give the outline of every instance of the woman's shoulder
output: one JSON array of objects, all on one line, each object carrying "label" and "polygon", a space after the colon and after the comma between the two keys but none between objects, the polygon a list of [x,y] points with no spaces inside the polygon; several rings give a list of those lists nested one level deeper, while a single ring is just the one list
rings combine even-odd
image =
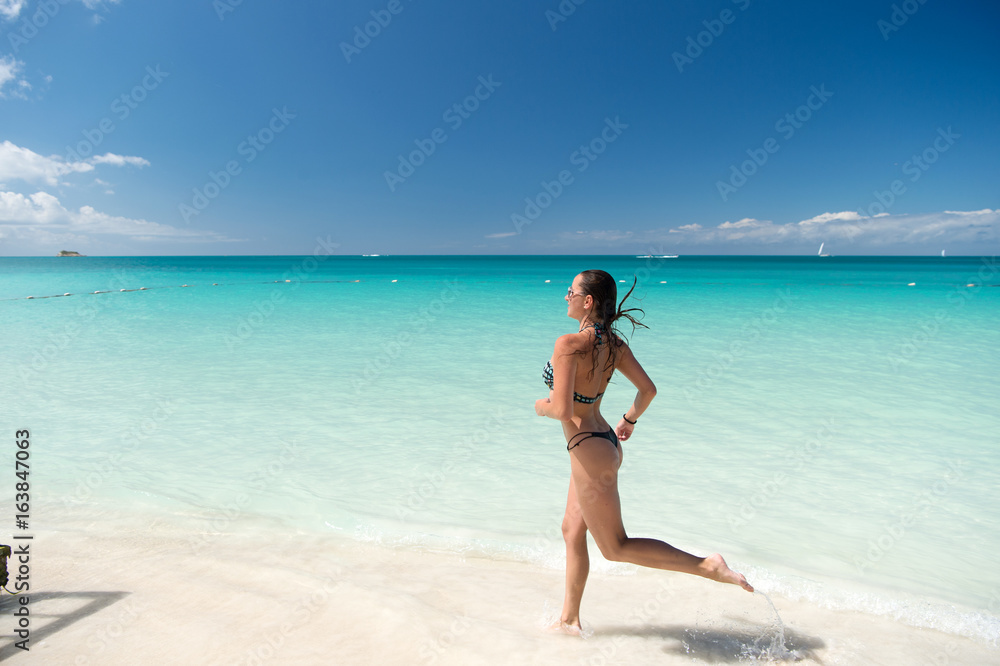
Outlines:
[{"label": "woman's shoulder", "polygon": [[571,353],[588,349],[591,343],[588,335],[583,331],[578,333],[570,333],[559,336],[555,343],[555,351],[563,353]]}]

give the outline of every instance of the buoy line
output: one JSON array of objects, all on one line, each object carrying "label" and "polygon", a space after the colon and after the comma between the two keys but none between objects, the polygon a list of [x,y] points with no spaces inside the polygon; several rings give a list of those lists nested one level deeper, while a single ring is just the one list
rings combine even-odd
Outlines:
[{"label": "buoy line", "polygon": [[[167,285],[155,287],[122,288],[118,290],[99,290],[75,293],[51,294],[53,295],[0,298],[0,301],[29,300],[35,300],[64,297],[142,291],[159,289],[186,288],[209,285],[197,285],[184,284],[180,285]],[[218,283],[213,283],[209,286],[233,286],[257,284],[279,284],[302,283],[311,284],[326,283],[360,283],[362,279],[352,280],[277,280],[262,282]],[[396,283],[397,279],[392,279],[391,283]]]},{"label": "buoy line", "polygon": [[[0,302],[19,300],[35,300],[74,296],[143,291],[159,289],[186,288],[210,285],[197,285],[183,284],[152,287],[124,288],[117,290],[98,290],[85,292],[56,294],[41,296],[33,296],[6,298],[0,298]],[[293,283],[308,284],[339,283],[358,283],[364,281],[360,279],[348,280],[286,280],[259,282],[213,283],[209,286],[234,286],[256,284],[289,284]],[[677,281],[672,284],[689,286],[697,284],[731,286],[740,283],[716,282],[705,282]],[[862,283],[816,283],[820,286],[872,286]],[[1000,284],[981,284],[969,283],[954,285],[956,287],[1000,287]],[[767,283],[755,283],[751,286],[767,286]],[[398,283],[398,279],[392,279],[389,283]],[[659,281],[659,284],[670,284],[668,281]],[[906,286],[916,286],[916,283],[906,283]],[[489,282],[489,280],[475,280],[475,282]],[[784,286],[796,286],[786,282]],[[551,280],[545,280],[544,283],[551,283]]]}]

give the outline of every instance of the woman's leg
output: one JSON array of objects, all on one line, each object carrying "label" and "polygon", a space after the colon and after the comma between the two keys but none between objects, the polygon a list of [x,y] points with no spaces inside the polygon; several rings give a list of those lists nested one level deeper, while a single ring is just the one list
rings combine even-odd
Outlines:
[{"label": "woman's leg", "polygon": [[720,555],[716,554],[705,558],[701,558],[675,548],[667,543],[653,539],[628,537],[623,526],[617,483],[619,460],[618,450],[606,440],[598,438],[588,438],[570,452],[572,475],[584,521],[605,558],[611,561],[629,562],[642,566],[677,571],[701,576],[721,582],[736,584],[749,591],[754,591],[743,575],[731,570]]},{"label": "woman's leg", "polygon": [[562,525],[562,532],[566,546],[566,583],[563,609],[558,627],[573,633],[579,633],[581,626],[579,614],[581,601],[589,570],[589,555],[587,547],[587,527],[584,521],[573,480],[571,475],[565,514]]}]

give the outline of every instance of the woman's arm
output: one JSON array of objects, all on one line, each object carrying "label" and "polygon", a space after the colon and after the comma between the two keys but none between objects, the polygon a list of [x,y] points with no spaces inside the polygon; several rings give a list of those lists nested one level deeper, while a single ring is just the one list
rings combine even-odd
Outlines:
[{"label": "woman's arm", "polygon": [[572,340],[572,334],[561,336],[556,342],[552,358],[553,368],[553,388],[550,392],[548,398],[537,400],[535,406],[537,414],[561,421],[569,420],[573,414],[573,396],[577,366],[577,358]]},{"label": "woman's arm", "polygon": [[632,405],[625,413],[615,430],[619,439],[623,441],[628,439],[631,435],[635,424],[628,421],[637,421],[647,408],[656,394],[656,387],[637,360],[627,345],[623,344],[617,368],[637,389],[637,393]]}]

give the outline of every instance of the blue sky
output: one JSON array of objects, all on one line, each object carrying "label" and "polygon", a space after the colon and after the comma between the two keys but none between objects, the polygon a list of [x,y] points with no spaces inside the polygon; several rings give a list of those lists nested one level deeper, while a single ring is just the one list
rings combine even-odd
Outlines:
[{"label": "blue sky", "polygon": [[143,3],[133,0],[0,0],[0,255],[51,255],[65,248],[91,255],[308,254],[322,238],[347,254],[815,254],[821,242],[831,254],[995,254],[1000,244],[1000,51],[995,39],[1000,9],[995,3],[926,1],[812,3],[750,0],[612,3],[596,0],[484,3],[389,0],[271,3],[249,0]]}]

